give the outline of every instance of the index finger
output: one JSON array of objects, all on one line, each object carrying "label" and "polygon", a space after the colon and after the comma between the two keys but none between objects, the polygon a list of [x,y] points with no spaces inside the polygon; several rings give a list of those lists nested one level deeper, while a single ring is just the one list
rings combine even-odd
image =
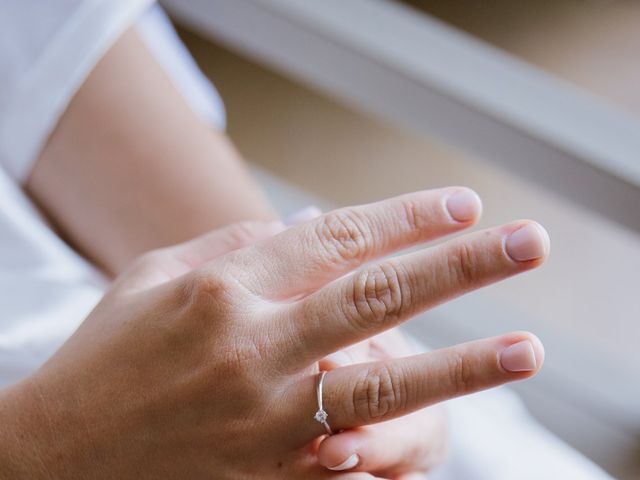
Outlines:
[{"label": "index finger", "polygon": [[305,224],[292,227],[271,240],[243,251],[238,261],[242,264],[249,263],[257,267],[249,271],[240,269],[236,274],[240,281],[251,290],[266,298],[283,299],[310,292],[370,260],[471,226],[480,217],[481,203],[476,193],[464,187],[449,187],[440,189],[417,192],[370,204],[336,210]]}]

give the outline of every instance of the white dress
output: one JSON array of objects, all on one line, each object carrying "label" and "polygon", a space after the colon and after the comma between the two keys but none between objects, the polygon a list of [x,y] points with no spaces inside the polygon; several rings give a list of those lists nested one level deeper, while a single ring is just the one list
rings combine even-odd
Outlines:
[{"label": "white dress", "polygon": [[[224,129],[224,109],[216,91],[200,72],[171,27],[162,11],[149,0],[1,0],[0,5],[0,388],[10,384],[37,368],[68,338],[102,296],[108,284],[93,267],[67,245],[48,227],[21,188],[40,150],[71,98],[96,63],[125,29],[134,24],[143,39],[197,114],[216,127]],[[431,480],[515,480],[548,478],[593,480],[610,478],[589,461],[550,434],[530,417],[518,399],[505,388],[450,402],[452,445],[450,460],[430,475]]]}]

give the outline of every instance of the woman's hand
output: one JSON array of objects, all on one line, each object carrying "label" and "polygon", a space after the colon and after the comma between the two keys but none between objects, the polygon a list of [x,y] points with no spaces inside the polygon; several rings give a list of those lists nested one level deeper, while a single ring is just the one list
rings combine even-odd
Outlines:
[{"label": "woman's hand", "polygon": [[[395,480],[423,480],[427,472],[445,460],[448,448],[448,434],[446,410],[443,405],[437,404],[402,417],[377,424],[347,430],[335,435],[324,438],[319,447],[318,455],[320,463],[331,470],[346,471],[364,471]],[[391,359],[417,354],[424,351],[417,343],[411,340],[397,327],[327,357],[319,362],[320,368],[326,371],[352,364]]]},{"label": "woman's hand", "polygon": [[[121,277],[70,340],[40,370],[2,396],[5,432],[12,432],[20,457],[6,453],[0,464],[14,478],[37,478],[42,473],[59,478],[211,478],[222,479],[271,478],[356,480],[374,478],[368,473],[331,472],[317,464],[314,440],[323,434],[323,427],[313,420],[318,361],[329,354],[383,332],[421,311],[463,293],[539,265],[547,254],[547,237],[539,225],[524,221],[468,235],[427,249],[367,265],[354,274],[349,272],[367,262],[397,250],[463,229],[476,221],[480,208],[476,197],[464,188],[450,188],[406,195],[371,205],[338,210],[306,224],[295,226],[262,242],[210,260],[211,235],[146,255]],[[443,400],[531,376],[542,366],[543,348],[532,334],[513,333],[406,358],[361,364],[331,370],[324,383],[324,406],[334,431],[387,421]]]}]

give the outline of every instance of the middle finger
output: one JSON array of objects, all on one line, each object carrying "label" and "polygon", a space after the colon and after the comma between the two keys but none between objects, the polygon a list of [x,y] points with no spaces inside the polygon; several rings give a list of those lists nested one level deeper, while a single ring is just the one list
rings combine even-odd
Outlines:
[{"label": "middle finger", "polygon": [[454,297],[540,265],[548,252],[548,237],[545,230],[534,222],[522,221],[501,227],[472,233],[437,246],[383,261],[334,282],[296,302],[282,305],[273,318],[274,329],[284,334],[280,350],[290,364],[303,368],[331,353],[393,327],[418,313]]}]

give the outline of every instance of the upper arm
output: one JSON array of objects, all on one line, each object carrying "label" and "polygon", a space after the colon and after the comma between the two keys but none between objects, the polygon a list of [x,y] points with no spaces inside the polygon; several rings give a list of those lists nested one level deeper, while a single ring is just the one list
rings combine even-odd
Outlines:
[{"label": "upper arm", "polygon": [[67,241],[107,271],[117,273],[134,257],[147,250],[187,239],[213,228],[239,220],[272,218],[274,214],[247,173],[238,155],[224,133],[209,128],[190,108],[132,28],[120,38],[96,66],[70,103],[38,158],[26,182],[26,190],[53,222]]}]

